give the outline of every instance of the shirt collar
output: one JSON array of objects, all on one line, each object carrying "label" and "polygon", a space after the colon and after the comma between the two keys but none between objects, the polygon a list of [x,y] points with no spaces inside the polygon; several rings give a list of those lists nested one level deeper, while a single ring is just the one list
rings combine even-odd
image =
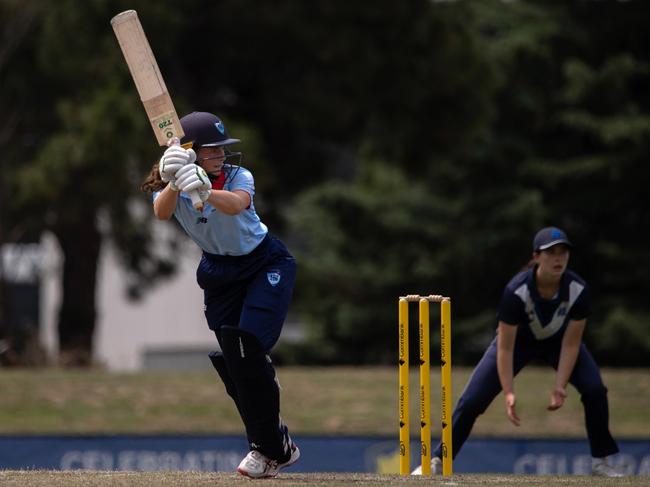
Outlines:
[{"label": "shirt collar", "polygon": [[[534,265],[530,270],[526,280],[527,285],[533,301],[537,301],[545,299],[541,297],[537,288],[535,277],[536,271],[538,266]],[[562,301],[569,300],[569,288],[567,284],[568,277],[567,275],[567,271],[566,269],[561,278],[559,287],[557,295]]]}]

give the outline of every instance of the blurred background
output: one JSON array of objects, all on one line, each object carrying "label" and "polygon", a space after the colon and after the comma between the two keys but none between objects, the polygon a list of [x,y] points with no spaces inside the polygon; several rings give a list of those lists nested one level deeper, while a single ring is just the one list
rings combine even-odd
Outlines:
[{"label": "blurred background", "polygon": [[530,260],[532,235],[544,225],[561,226],[575,244],[570,266],[592,285],[594,309],[585,337],[601,366],[650,366],[649,246],[650,120],[650,3],[645,1],[585,0],[369,1],[327,0],[262,2],[249,0],[162,2],[94,0],[0,0],[0,362],[4,366],[99,366],[114,370],[138,370],[172,364],[178,368],[209,365],[205,353],[217,344],[202,316],[202,296],[193,276],[200,252],[174,222],[154,222],[149,199],[138,187],[161,153],[109,23],[112,16],[128,8],[137,10],[179,115],[198,109],[222,116],[231,135],[242,139],[243,163],[256,176],[256,208],[273,233],[282,237],[299,260],[299,275],[292,312],[275,359],[282,364],[393,364],[396,354],[398,295],[414,293],[452,296],[454,363],[473,366],[494,333],[496,307],[505,283]]}]

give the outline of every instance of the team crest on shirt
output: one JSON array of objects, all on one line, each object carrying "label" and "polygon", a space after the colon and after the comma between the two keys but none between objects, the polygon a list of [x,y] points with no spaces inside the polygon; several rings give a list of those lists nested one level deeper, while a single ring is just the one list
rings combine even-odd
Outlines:
[{"label": "team crest on shirt", "polygon": [[274,271],[267,272],[267,279],[270,285],[274,287],[280,282],[281,278],[281,276],[279,270],[272,270]]}]

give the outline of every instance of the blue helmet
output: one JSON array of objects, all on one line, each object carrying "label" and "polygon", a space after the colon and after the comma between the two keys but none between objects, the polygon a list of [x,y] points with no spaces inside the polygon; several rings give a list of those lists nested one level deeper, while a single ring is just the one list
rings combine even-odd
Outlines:
[{"label": "blue helmet", "polygon": [[240,139],[231,138],[228,134],[224,125],[221,119],[215,115],[207,112],[193,112],[184,116],[180,120],[181,125],[185,134],[181,140],[181,144],[192,143],[195,149],[202,147],[213,147],[224,146],[240,142]]}]

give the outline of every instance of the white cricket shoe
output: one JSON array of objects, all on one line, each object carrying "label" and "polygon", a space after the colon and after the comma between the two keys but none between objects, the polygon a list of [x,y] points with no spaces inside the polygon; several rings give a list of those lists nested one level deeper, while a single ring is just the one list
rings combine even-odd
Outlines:
[{"label": "white cricket shoe", "polygon": [[592,476],[611,477],[624,477],[625,475],[621,472],[614,466],[609,463],[606,456],[605,458],[593,458],[592,463]]},{"label": "white cricket shoe", "polygon": [[250,451],[238,466],[237,471],[242,475],[247,477],[256,479],[261,478],[270,478],[275,477],[279,473],[280,469],[288,467],[297,462],[300,456],[300,451],[294,442],[291,446],[291,456],[286,462],[280,463],[276,460],[270,459],[261,453],[255,450]]},{"label": "white cricket shoe", "polygon": [[[440,458],[436,456],[434,456],[431,461],[431,471],[432,475],[442,475],[442,462]],[[421,464],[411,472],[411,475],[422,475],[422,469]]]}]

